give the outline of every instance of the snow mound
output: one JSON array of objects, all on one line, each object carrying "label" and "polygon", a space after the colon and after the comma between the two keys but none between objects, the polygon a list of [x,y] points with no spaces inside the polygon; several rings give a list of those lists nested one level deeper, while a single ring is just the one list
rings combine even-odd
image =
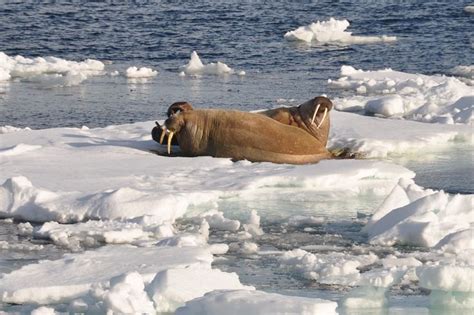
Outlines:
[{"label": "snow mound", "polygon": [[310,43],[312,42],[325,43],[361,44],[365,44],[383,42],[393,42],[398,39],[394,36],[388,36],[384,35],[380,36],[355,36],[350,32],[346,31],[350,24],[347,20],[338,20],[331,18],[327,21],[318,21],[309,25],[299,27],[292,31],[287,32],[284,36],[284,38],[290,41],[302,41]]},{"label": "snow mound", "polygon": [[343,111],[364,111],[369,114],[373,114],[383,117],[397,117],[416,121],[450,124],[471,124],[473,120],[472,110],[474,105],[474,93],[472,88],[454,77],[438,76],[430,76],[419,74],[413,74],[396,71],[389,69],[373,71],[366,71],[358,70],[350,66],[341,66],[341,78],[334,80],[328,79],[330,87],[356,91],[359,95],[334,99],[335,108]]},{"label": "snow mound", "polygon": [[[201,60],[196,51],[193,51],[190,60],[187,65],[183,66],[183,70],[182,74],[193,75],[220,75],[231,74],[235,72],[234,70],[224,63],[220,62],[215,63],[203,64]],[[245,72],[240,71],[238,75],[245,75]]]},{"label": "snow mound", "polygon": [[[403,244],[426,247],[443,246],[449,243],[451,247],[456,246],[470,246],[468,238],[473,236],[467,232],[463,234],[451,235],[468,229],[474,224],[473,201],[473,195],[451,195],[441,191],[435,191],[418,187],[412,180],[402,179],[375,213],[365,228],[369,236],[370,243],[391,246],[395,244]],[[456,248],[455,252],[464,248]]]},{"label": "snow mound", "polygon": [[155,76],[159,73],[158,72],[150,68],[144,67],[138,68],[134,66],[127,68],[126,72],[125,74],[127,78],[150,78]]},{"label": "snow mound", "polygon": [[105,67],[103,63],[97,60],[89,59],[81,62],[71,61],[54,57],[46,57],[26,58],[20,55],[11,57],[0,51],[0,81],[8,81],[12,79],[17,79],[43,83],[50,85],[65,86],[71,86],[79,84],[90,76],[101,75]]},{"label": "snow mound", "polygon": [[263,314],[323,314],[327,315],[336,314],[337,303],[330,301],[314,298],[309,298],[292,296],[288,296],[272,293],[266,293],[262,291],[237,290],[233,291],[214,291],[207,294],[204,297],[198,298],[186,303],[186,306],[178,309],[176,315],[199,315],[244,314],[252,315]]}]

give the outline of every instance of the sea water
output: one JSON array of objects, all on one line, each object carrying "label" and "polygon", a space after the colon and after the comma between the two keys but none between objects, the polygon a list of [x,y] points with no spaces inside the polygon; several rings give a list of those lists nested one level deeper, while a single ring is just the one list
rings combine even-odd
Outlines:
[{"label": "sea water", "polygon": [[[325,94],[331,98],[348,92],[328,89],[327,80],[338,77],[341,64],[369,70],[388,68],[414,73],[430,74],[448,74],[454,66],[474,64],[473,37],[474,16],[463,11],[468,1],[299,1],[295,2],[249,1],[199,1],[195,2],[149,1],[118,3],[112,1],[100,2],[65,1],[42,3],[34,1],[18,2],[5,1],[0,6],[0,50],[10,56],[21,55],[26,57],[53,56],[71,60],[97,59],[105,62],[109,69],[123,72],[130,66],[146,66],[160,71],[155,78],[140,83],[122,76],[108,75],[93,77],[76,86],[59,87],[32,80],[0,83],[0,124],[37,129],[57,127],[95,127],[164,118],[167,107],[175,101],[187,100],[197,108],[229,108],[248,111],[284,105],[295,105],[316,95]],[[337,252],[350,251],[354,244],[369,250],[378,250],[369,245],[361,230],[365,217],[381,202],[380,197],[370,195],[344,203],[332,201],[323,195],[307,196],[299,199],[268,194],[265,198],[225,199],[218,207],[229,216],[238,218],[246,209],[257,209],[262,218],[262,226],[267,233],[258,242],[260,247],[269,250],[286,250],[323,243],[327,249],[312,248],[312,252],[321,253],[329,249]],[[349,289],[342,287],[325,287],[278,269],[273,256],[257,257],[228,254],[226,260],[216,262],[215,266],[224,270],[237,272],[243,283],[271,292],[326,298],[336,300]],[[472,150],[463,146],[458,150],[431,152],[429,161],[403,157],[391,157],[393,161],[404,165],[417,173],[416,182],[422,186],[446,190],[452,193],[474,193]],[[318,20],[326,20],[332,17],[349,20],[353,35],[397,35],[397,42],[361,45],[293,43],[282,39],[285,32]],[[65,251],[45,242],[17,237],[15,224],[3,221],[0,226],[0,240],[49,247],[41,255],[30,252],[1,251],[0,272],[8,272],[32,261],[57,258]],[[197,51],[205,63],[221,61],[238,70],[244,70],[246,75],[183,77],[178,74],[188,61],[192,51]],[[419,314],[429,302],[425,292],[401,291],[392,293],[387,314]],[[325,223],[282,230],[282,224],[292,213],[325,217]],[[225,238],[217,233],[211,236],[211,241],[220,242]]]}]

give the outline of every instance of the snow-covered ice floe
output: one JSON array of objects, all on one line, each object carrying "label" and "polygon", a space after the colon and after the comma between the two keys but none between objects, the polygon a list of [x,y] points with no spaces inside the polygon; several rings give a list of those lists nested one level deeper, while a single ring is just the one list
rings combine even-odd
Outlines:
[{"label": "snow-covered ice floe", "polygon": [[[300,191],[355,198],[368,192],[387,198],[369,223],[366,229],[381,227],[380,238],[369,238],[376,245],[406,243],[405,229],[416,240],[424,240],[415,245],[431,246],[445,258],[420,257],[396,253],[382,258],[369,251],[356,256],[350,253],[316,254],[304,249],[285,250],[277,255],[280,268],[292,270],[306,279],[328,285],[356,287],[339,306],[350,307],[384,306],[386,288],[416,281],[446,299],[450,299],[450,286],[443,278],[472,270],[468,258],[450,265],[471,247],[465,197],[452,196],[415,187],[411,180],[416,174],[401,166],[377,160],[331,160],[312,165],[280,165],[268,163],[233,162],[229,159],[205,157],[188,158],[161,156],[167,149],[152,140],[150,134],[154,121],[101,128],[62,128],[39,130],[14,130],[0,134],[0,152],[15,152],[0,155],[0,217],[40,222],[33,225],[27,222],[17,224],[19,234],[37,239],[47,239],[56,245],[74,252],[57,259],[31,263],[0,277],[0,302],[52,306],[57,310],[78,313],[133,313],[177,312],[183,314],[218,313],[238,303],[250,314],[265,312],[335,313],[336,302],[266,293],[242,284],[237,275],[211,268],[214,257],[230,251],[242,255],[261,255],[258,239],[264,235],[257,212],[249,211],[247,221],[227,218],[218,203],[225,199]],[[342,148],[369,156],[384,156],[426,146],[447,145],[453,140],[469,142],[470,127],[466,125],[440,125],[398,120],[390,120],[333,111],[330,148]],[[288,221],[288,228],[325,223],[323,218],[292,215]],[[209,244],[210,230],[227,233],[230,243]],[[432,198],[429,194],[439,194],[438,213],[435,206],[418,209],[418,204],[426,204],[414,198]],[[468,305],[468,282],[451,287],[464,299],[456,305]],[[405,221],[388,220],[404,207],[409,210]],[[192,222],[192,228],[178,231],[179,220]],[[18,250],[40,251],[43,247],[37,246]],[[461,224],[449,215],[465,218]],[[0,243],[0,248],[12,249],[8,244]],[[411,222],[413,228],[401,229]]]},{"label": "snow-covered ice floe", "polygon": [[341,78],[334,80],[328,79],[329,87],[355,91],[358,95],[346,97],[335,98],[334,102],[336,109],[344,111],[362,111],[366,113],[383,117],[391,117],[428,122],[448,124],[472,124],[473,119],[474,95],[473,88],[456,78],[438,75],[428,75],[405,73],[389,69],[373,71],[358,70],[350,66],[341,66]]},{"label": "snow-covered ice floe", "polygon": [[196,51],[193,51],[190,60],[188,64],[183,66],[183,70],[180,74],[181,76],[188,75],[223,75],[236,73],[239,75],[246,75],[245,71],[239,71],[237,72],[226,64],[219,61],[216,63],[203,64],[199,56]]},{"label": "snow-covered ice floe", "polygon": [[145,67],[138,68],[138,67],[133,66],[128,68],[127,69],[125,73],[125,74],[127,78],[148,78],[155,77],[158,73],[158,71]]},{"label": "snow-covered ice floe", "polygon": [[89,77],[102,74],[105,66],[101,61],[90,59],[80,62],[67,60],[55,57],[44,57],[28,58],[21,56],[9,56],[0,51],[0,81],[8,81],[18,79],[36,82],[50,86],[69,86],[78,85]]},{"label": "snow-covered ice floe", "polygon": [[309,43],[313,42],[322,43],[360,44],[365,44],[383,42],[393,42],[398,39],[394,36],[388,36],[384,35],[380,36],[364,36],[352,35],[352,32],[346,31],[350,24],[347,20],[337,20],[331,17],[328,21],[316,22],[306,26],[302,26],[292,31],[285,33],[284,38],[290,41],[303,41]]},{"label": "snow-covered ice floe", "polygon": [[457,77],[462,81],[469,85],[470,86],[474,86],[474,65],[468,65],[470,66],[465,65],[461,65],[455,67],[450,70],[449,69],[449,74],[451,74]]}]

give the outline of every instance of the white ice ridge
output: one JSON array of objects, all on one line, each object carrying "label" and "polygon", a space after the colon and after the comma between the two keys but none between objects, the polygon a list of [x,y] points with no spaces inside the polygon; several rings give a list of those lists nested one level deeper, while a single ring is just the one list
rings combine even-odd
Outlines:
[{"label": "white ice ridge", "polygon": [[125,74],[127,78],[150,78],[156,76],[158,73],[158,71],[145,67],[138,68],[134,66],[127,68],[126,72]]},{"label": "white ice ridge", "polygon": [[235,315],[246,314],[250,315],[267,314],[283,315],[284,314],[298,314],[305,315],[320,314],[331,315],[336,314],[337,303],[330,301],[315,298],[311,298],[292,296],[287,296],[274,293],[268,293],[260,291],[240,290],[229,290],[225,291],[214,291],[207,294],[203,297],[187,302],[185,306],[177,310],[176,315],[220,315],[224,314],[229,315]]},{"label": "white ice ridge", "polygon": [[369,241],[373,244],[390,246],[397,244],[431,247],[436,247],[454,253],[473,249],[472,228],[474,224],[473,195],[451,195],[442,191],[435,191],[418,186],[411,180],[403,178],[388,196],[380,207],[375,212],[365,228],[369,236]]},{"label": "white ice ridge", "polygon": [[428,122],[447,124],[473,124],[474,90],[468,85],[456,78],[436,75],[431,76],[419,74],[404,73],[390,69],[371,71],[358,70],[350,66],[341,66],[341,78],[334,80],[328,79],[329,87],[355,91],[358,95],[333,99],[336,109],[344,111],[363,111],[368,114],[384,117],[393,117]]},{"label": "white ice ridge", "polygon": [[[183,66],[183,70],[180,75],[218,75],[231,74],[235,72],[234,70],[224,63],[220,62],[215,63],[203,64],[201,60],[196,51],[193,51],[190,60],[187,65]],[[237,73],[240,75],[245,75],[245,71],[241,71]]]},{"label": "white ice ridge", "polygon": [[290,41],[302,41],[310,43],[312,42],[325,43],[359,44],[364,44],[382,42],[393,42],[398,39],[394,36],[388,36],[384,35],[380,36],[362,36],[352,35],[352,32],[346,31],[350,24],[347,20],[338,20],[331,18],[327,21],[318,21],[309,25],[299,27],[292,31],[287,32],[284,36],[284,38]]},{"label": "white ice ridge", "polygon": [[15,79],[26,80],[49,85],[70,86],[79,84],[90,76],[99,75],[103,73],[104,68],[104,64],[97,60],[90,59],[80,62],[67,60],[55,57],[46,57],[26,58],[19,55],[12,57],[0,51],[0,81],[7,81]]}]

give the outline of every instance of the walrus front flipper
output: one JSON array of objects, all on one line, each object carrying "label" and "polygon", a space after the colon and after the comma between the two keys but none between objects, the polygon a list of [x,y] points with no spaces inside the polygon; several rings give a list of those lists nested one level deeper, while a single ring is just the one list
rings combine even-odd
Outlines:
[{"label": "walrus front flipper", "polygon": [[[168,139],[168,135],[167,133],[157,121],[155,122],[156,126],[152,129],[151,135],[153,140],[161,144],[167,143]],[[179,145],[176,137],[173,137],[171,143],[171,145]]]}]

